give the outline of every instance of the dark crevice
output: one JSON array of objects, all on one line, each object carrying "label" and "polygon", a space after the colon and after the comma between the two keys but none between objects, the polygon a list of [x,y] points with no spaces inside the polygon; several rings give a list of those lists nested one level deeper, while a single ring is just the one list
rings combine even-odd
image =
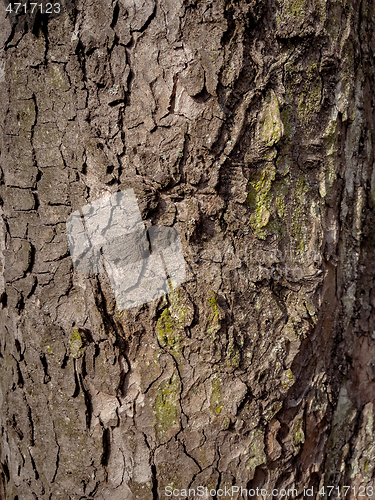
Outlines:
[{"label": "dark crevice", "polygon": [[6,478],[6,479],[8,483],[10,479],[10,475],[8,466],[6,462],[5,462],[1,464],[2,468],[2,470]]},{"label": "dark crevice", "polygon": [[24,357],[21,349],[20,343],[18,339],[15,339],[15,345],[17,352],[19,355],[19,361],[23,361]]},{"label": "dark crevice", "polygon": [[34,472],[35,480],[38,480],[39,478],[39,474],[37,470],[36,465],[30,450],[29,449],[29,454],[32,465],[33,470]]},{"label": "dark crevice", "polygon": [[202,468],[198,461],[191,455],[187,452],[186,446],[184,442],[179,440],[179,441],[183,448],[184,452],[197,466],[199,470],[193,477],[192,481],[194,481],[195,477],[201,472],[202,472]]},{"label": "dark crevice", "polygon": [[77,365],[76,359],[73,360],[74,366],[74,371],[75,385],[75,389],[73,394],[72,397],[75,398],[79,395],[80,391],[80,387],[76,363]]},{"label": "dark crevice", "polygon": [[103,437],[102,441],[103,451],[101,459],[101,463],[105,468],[108,464],[110,452],[110,429],[104,429],[103,433]]},{"label": "dark crevice", "polygon": [[169,113],[172,114],[174,113],[176,96],[176,91],[178,78],[178,74],[175,74],[173,77],[173,86],[171,96],[170,98]]},{"label": "dark crevice", "polygon": [[141,33],[145,32],[148,27],[152,21],[155,17],[156,13],[157,3],[155,0],[153,10],[151,14],[142,27],[138,30],[131,30],[135,32]]},{"label": "dark crevice", "polygon": [[48,373],[48,363],[45,354],[42,354],[40,357],[41,362],[43,367],[44,373],[44,382],[45,384],[49,382],[50,382],[51,378]]},{"label": "dark crevice", "polygon": [[23,376],[21,371],[19,362],[17,362],[17,374],[18,378],[17,383],[18,387],[23,388],[24,384],[24,381]]},{"label": "dark crevice", "polygon": [[86,390],[84,384],[84,375],[80,375],[79,377],[82,390],[84,395],[84,399],[86,408],[86,425],[88,429],[90,428],[91,424],[93,410],[92,405],[91,399],[89,391]]},{"label": "dark crevice", "polygon": [[51,482],[52,484],[55,481],[58,470],[60,457],[60,446],[56,440],[57,448],[58,448],[57,452],[55,468],[55,471],[52,479]]},{"label": "dark crevice", "polygon": [[152,496],[153,500],[159,500],[158,493],[158,487],[157,472],[156,467],[153,463],[151,466],[152,478]]},{"label": "dark crevice", "polygon": [[113,14],[113,16],[111,24],[111,27],[113,30],[117,23],[119,15],[119,11],[120,11],[118,3],[116,3],[114,7]]},{"label": "dark crevice", "polygon": [[67,364],[69,360],[69,356],[66,354],[65,353],[61,366],[62,369],[66,368]]}]

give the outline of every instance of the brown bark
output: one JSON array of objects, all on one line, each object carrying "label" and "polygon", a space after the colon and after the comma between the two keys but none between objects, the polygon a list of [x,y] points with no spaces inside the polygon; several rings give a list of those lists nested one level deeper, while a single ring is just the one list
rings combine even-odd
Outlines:
[{"label": "brown bark", "polygon": [[[373,279],[375,264],[373,224],[374,194],[374,3],[368,0],[192,1],[117,0],[112,3],[88,0],[69,5],[60,16],[12,23],[1,14],[0,41],[2,212],[1,234],[2,268],[0,359],[0,499],[76,499],[117,500],[165,498],[165,488],[230,487],[296,489],[295,497],[302,498],[304,488],[314,488],[314,499],[322,486],[351,486],[346,498],[359,498],[360,488],[374,486],[373,422],[375,387],[373,355],[375,340]],[[108,276],[82,273],[73,267],[66,234],[66,220],[76,210],[106,194],[133,188],[146,224],[176,228],[183,243],[187,281],[164,298],[120,312]]]}]

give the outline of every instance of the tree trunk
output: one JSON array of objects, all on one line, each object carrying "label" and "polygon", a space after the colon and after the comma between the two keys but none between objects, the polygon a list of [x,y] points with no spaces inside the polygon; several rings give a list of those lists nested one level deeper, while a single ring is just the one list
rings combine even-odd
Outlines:
[{"label": "tree trunk", "polygon": [[[198,498],[246,498],[242,486],[259,498],[273,491],[274,497],[304,498],[304,488],[313,488],[311,498],[326,498],[331,487],[350,487],[346,498],[370,497],[375,475],[373,424],[375,388],[375,293],[373,287],[375,265],[373,212],[375,200],[374,141],[374,58],[375,4],[369,0],[216,0],[204,1],[182,0],[81,0],[62,9],[59,15],[1,15],[0,42],[2,209],[1,242],[3,270],[0,353],[0,498],[5,500],[62,499],[130,500],[168,497],[174,488],[181,499],[194,489]],[[66,220],[76,211],[106,195],[134,189],[144,224],[175,228],[181,240],[186,267],[186,280],[167,295],[139,306],[120,310],[108,273],[85,273],[73,266],[68,244]]]}]

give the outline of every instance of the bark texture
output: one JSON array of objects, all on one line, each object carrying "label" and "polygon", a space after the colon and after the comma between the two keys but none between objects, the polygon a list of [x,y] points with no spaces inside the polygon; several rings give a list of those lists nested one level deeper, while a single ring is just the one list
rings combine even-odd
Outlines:
[{"label": "bark texture", "polygon": [[[2,264],[0,362],[0,498],[5,500],[62,499],[119,500],[165,498],[164,487],[198,487],[296,488],[300,499],[305,487],[353,485],[346,498],[357,498],[359,487],[374,484],[375,309],[375,265],[373,212],[375,199],[374,142],[374,98],[375,4],[370,0],[198,0],[82,0],[59,16],[13,26],[1,13],[0,42],[2,212],[1,235]],[[119,311],[107,276],[82,274],[73,269],[64,224],[72,212],[103,195],[133,187],[146,223],[174,227],[182,239],[188,280],[164,299],[125,311]]]}]

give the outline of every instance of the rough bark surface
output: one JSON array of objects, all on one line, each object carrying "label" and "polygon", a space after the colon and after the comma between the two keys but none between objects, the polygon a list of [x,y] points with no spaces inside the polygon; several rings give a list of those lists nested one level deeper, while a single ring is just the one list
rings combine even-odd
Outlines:
[{"label": "rough bark surface", "polygon": [[[1,233],[2,267],[0,359],[0,498],[5,500],[60,499],[119,500],[165,498],[164,487],[225,487],[234,484],[249,488],[296,488],[299,499],[307,487],[355,485],[346,498],[357,498],[359,487],[374,484],[375,451],[373,422],[375,389],[374,254],[374,98],[375,4],[369,0],[203,0],[83,0],[57,18],[39,17],[35,23],[14,27],[1,13],[0,42],[2,212]],[[132,187],[136,193],[144,221],[177,229],[183,242],[188,280],[167,297],[128,311],[119,311],[107,276],[82,274],[72,268],[65,223],[72,212],[103,195]]]}]

